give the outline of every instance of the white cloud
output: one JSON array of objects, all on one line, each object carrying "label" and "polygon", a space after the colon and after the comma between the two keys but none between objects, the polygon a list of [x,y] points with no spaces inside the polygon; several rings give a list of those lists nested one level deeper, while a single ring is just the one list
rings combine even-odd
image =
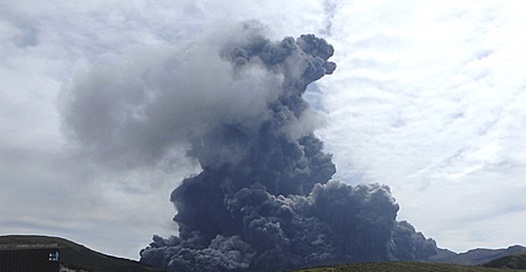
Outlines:
[{"label": "white cloud", "polygon": [[[523,21],[519,7],[495,1],[462,1],[433,3],[429,1],[397,2],[377,1],[346,3],[345,7],[339,8],[332,25],[335,30],[331,38],[336,48],[335,61],[340,65],[335,76],[325,79],[321,88],[327,93],[324,101],[330,119],[328,127],[320,133],[334,156],[339,171],[337,175],[352,182],[381,182],[392,186],[394,195],[401,204],[401,215],[431,237],[435,237],[441,246],[462,250],[477,246],[504,246],[524,240],[522,235],[504,238],[508,226],[524,224],[517,211],[506,208],[509,202],[505,197],[493,198],[497,192],[504,195],[514,188],[521,188],[521,180],[516,177],[526,174],[526,156],[518,153],[525,148],[524,141],[518,140],[524,129],[524,111],[517,106],[524,100],[524,77],[521,73],[523,38],[515,38]],[[494,240],[485,241],[482,232],[499,234]],[[501,225],[493,214],[495,207],[499,208],[499,216],[506,219]]]}]

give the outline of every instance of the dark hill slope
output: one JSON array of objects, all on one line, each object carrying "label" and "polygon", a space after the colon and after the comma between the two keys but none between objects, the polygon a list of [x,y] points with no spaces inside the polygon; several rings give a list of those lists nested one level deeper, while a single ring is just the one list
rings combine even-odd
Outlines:
[{"label": "dark hill slope", "polygon": [[491,261],[483,265],[486,267],[500,268],[521,269],[526,269],[526,253],[518,253],[520,254],[515,254],[502,257]]},{"label": "dark hill slope", "polygon": [[31,245],[41,245],[58,244],[60,249],[60,262],[68,267],[86,270],[92,272],[160,272],[161,270],[146,266],[136,261],[106,255],[92,250],[86,247],[65,239],[56,237],[40,236],[12,235],[7,236],[0,236],[0,246]]},{"label": "dark hill slope", "polygon": [[298,270],[295,272],[387,272],[385,271],[392,272],[493,272],[526,271],[526,270],[511,270],[505,269],[489,268],[478,266],[473,266],[449,264],[415,262],[391,262],[389,263],[377,263],[355,264],[321,267]]},{"label": "dark hill slope", "polygon": [[526,252],[526,247],[515,245],[507,248],[497,249],[475,249],[462,253],[447,256],[444,258],[431,258],[429,261],[444,263],[456,264],[473,265],[481,265],[495,259],[509,255],[524,252]]}]

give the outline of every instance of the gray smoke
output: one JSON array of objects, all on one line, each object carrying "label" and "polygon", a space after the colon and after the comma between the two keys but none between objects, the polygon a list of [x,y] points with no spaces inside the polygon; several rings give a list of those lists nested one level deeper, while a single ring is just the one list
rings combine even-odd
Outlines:
[{"label": "gray smoke", "polygon": [[197,160],[203,170],[199,174],[185,179],[170,195],[177,210],[174,220],[179,225],[179,235],[166,238],[155,236],[151,245],[141,251],[141,262],[175,271],[275,271],[324,264],[351,262],[423,259],[435,253],[436,243],[420,234],[409,223],[396,221],[398,207],[387,186],[377,184],[353,186],[330,180],[336,169],[329,154],[324,153],[322,142],[312,133],[321,121],[302,97],[308,85],[334,71],[337,65],[327,60],[333,55],[333,48],[324,40],[311,35],[303,35],[296,39],[288,37],[280,41],[271,41],[264,36],[264,28],[252,21],[175,49],[156,54],[138,63],[113,64],[81,76],[71,84],[63,98],[63,111],[66,128],[72,137],[87,146],[90,154],[104,161],[111,161],[117,165],[132,166],[156,163],[174,155],[175,150],[186,148],[186,155]]}]

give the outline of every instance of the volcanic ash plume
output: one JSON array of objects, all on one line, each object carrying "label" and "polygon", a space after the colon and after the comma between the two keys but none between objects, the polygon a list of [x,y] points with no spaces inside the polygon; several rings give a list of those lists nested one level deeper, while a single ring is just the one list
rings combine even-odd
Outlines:
[{"label": "volcanic ash plume", "polygon": [[302,98],[307,85],[335,71],[336,65],[328,60],[333,55],[333,48],[324,40],[311,35],[303,35],[296,39],[288,37],[276,43],[264,37],[262,28],[249,23],[229,31],[206,38],[164,55],[161,59],[144,62],[140,69],[120,68],[126,72],[111,72],[112,76],[88,76],[74,85],[64,108],[66,125],[74,136],[102,158],[121,160],[128,166],[130,157],[136,158],[136,163],[147,163],[165,158],[175,146],[187,143],[187,155],[197,160],[203,169],[199,174],[185,179],[170,195],[177,210],[174,220],[179,225],[179,235],[166,238],[155,236],[151,245],[141,251],[141,262],[175,271],[277,271],[314,265],[350,262],[422,259],[436,253],[436,243],[419,233],[408,223],[395,221],[398,207],[386,186],[376,184],[352,186],[338,181],[329,181],[336,170],[330,155],[324,153],[322,142],[312,133],[321,121]]}]

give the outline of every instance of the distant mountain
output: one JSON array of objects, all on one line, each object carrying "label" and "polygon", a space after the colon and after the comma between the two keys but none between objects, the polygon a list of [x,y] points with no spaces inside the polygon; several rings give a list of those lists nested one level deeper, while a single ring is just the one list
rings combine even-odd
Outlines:
[{"label": "distant mountain", "polygon": [[423,261],[439,262],[444,259],[457,256],[458,254],[452,251],[451,250],[438,248],[436,254],[432,256],[425,260]]},{"label": "distant mountain", "polygon": [[511,246],[505,249],[476,249],[470,250],[466,252],[458,254],[448,250],[439,250],[438,254],[428,259],[428,261],[443,263],[455,264],[474,265],[481,265],[489,262],[495,259],[510,255],[525,252],[526,254],[526,247],[515,245],[516,246]]},{"label": "distant mountain", "polygon": [[162,270],[146,266],[136,261],[106,255],[95,251],[73,242],[62,238],[43,236],[9,235],[11,236],[0,236],[0,247],[23,245],[43,245],[58,244],[60,252],[60,263],[70,268],[76,269],[80,269],[92,272],[162,272]]},{"label": "distant mountain", "polygon": [[[418,262],[385,262],[381,263],[373,263],[351,264],[333,266],[315,267],[292,271],[295,272],[367,272],[382,272],[386,271],[393,272],[510,272],[510,270],[504,269],[490,268],[478,266],[473,266],[453,264],[432,263]],[[517,270],[521,272],[526,270]]]},{"label": "distant mountain", "polygon": [[482,265],[486,267],[497,268],[520,269],[526,269],[526,253],[517,253],[519,254],[514,254],[495,259],[487,263],[486,263]]},{"label": "distant mountain", "polygon": [[446,249],[439,249],[436,255],[429,259],[421,262],[390,262],[368,263],[348,264],[332,266],[325,266],[308,268],[292,271],[295,272],[367,272],[383,271],[396,272],[488,272],[511,271],[508,269],[521,269],[515,271],[526,271],[526,247],[518,246],[512,246],[505,249],[475,249],[459,254]]},{"label": "distant mountain", "polygon": [[[439,249],[437,254],[425,261],[434,263],[403,262],[358,264],[330,267],[331,270],[322,270],[325,268],[312,268],[298,271],[376,271],[418,271],[422,272],[427,271],[495,271],[491,268],[526,269],[526,247],[517,245],[502,249],[475,249],[462,253],[457,253],[444,249]],[[57,244],[60,249],[60,263],[70,268],[81,269],[91,272],[163,272],[163,270],[146,266],[136,261],[107,255],[92,250],[84,246],[59,237],[14,235],[0,237],[0,247],[23,245],[44,245]],[[467,265],[482,265],[487,268],[479,266],[464,266]]]}]

